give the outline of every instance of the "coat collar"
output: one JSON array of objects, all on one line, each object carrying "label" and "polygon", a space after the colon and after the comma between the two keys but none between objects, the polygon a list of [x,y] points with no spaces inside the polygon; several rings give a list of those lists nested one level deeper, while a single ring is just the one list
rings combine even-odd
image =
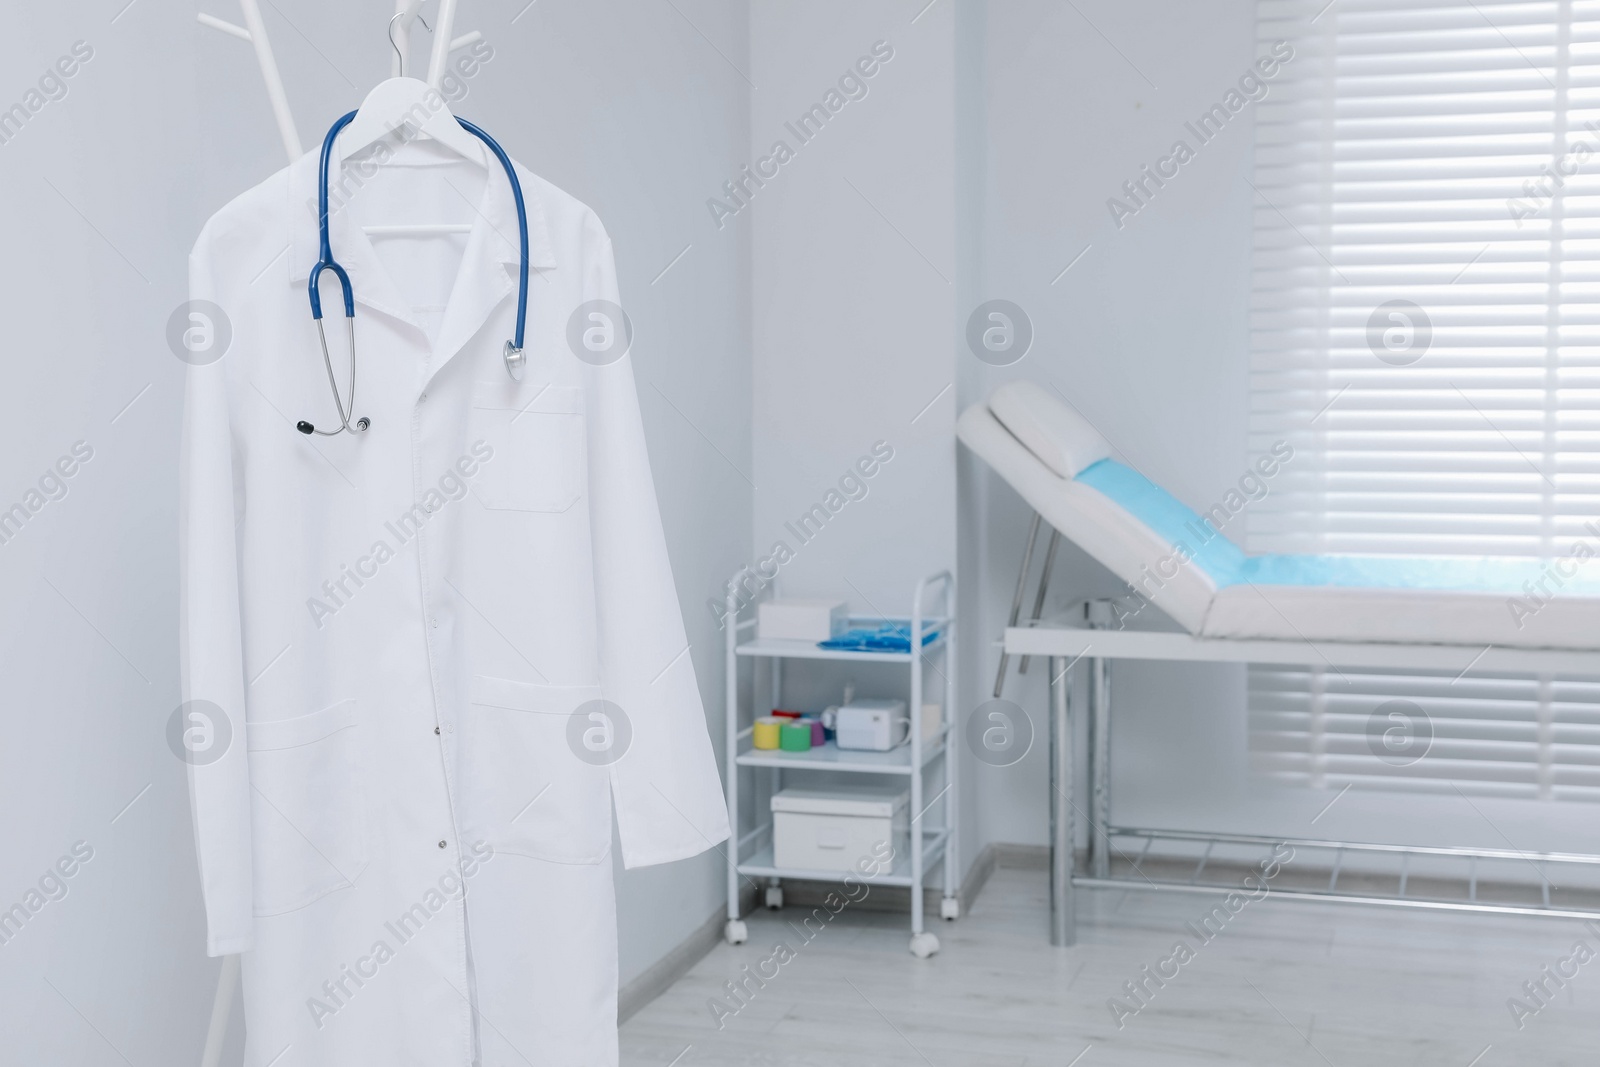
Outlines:
[{"label": "coat collar", "polygon": [[[518,231],[514,198],[502,169],[490,157],[488,177],[476,207],[470,235],[439,331],[433,343],[428,378],[476,334],[493,311],[508,295],[515,300],[519,262]],[[345,157],[336,141],[330,163],[330,182],[336,187],[330,210],[330,241],[335,258],[348,273],[357,303],[411,326],[426,345],[425,335],[366,235],[345,210],[338,210],[337,195],[341,175],[349,176]],[[289,284],[303,286],[319,258],[318,197],[318,151],[312,151],[291,166],[288,185],[289,211],[293,232],[287,265]],[[528,224],[530,273],[557,268],[546,215],[533,176],[518,166]],[[336,314],[343,308],[336,281],[329,272],[322,277],[325,314]],[[353,188],[356,178],[352,177],[346,187]],[[530,306],[537,294],[530,292]]]}]

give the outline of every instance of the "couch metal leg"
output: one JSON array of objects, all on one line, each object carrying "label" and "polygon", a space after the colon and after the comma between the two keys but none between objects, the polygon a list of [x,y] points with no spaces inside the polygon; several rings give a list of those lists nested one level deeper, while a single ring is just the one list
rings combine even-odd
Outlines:
[{"label": "couch metal leg", "polygon": [[[1036,623],[1040,619],[1045,601],[1049,581],[1060,539],[1060,532],[1053,527],[1047,545],[1031,620]],[[1019,674],[1026,673],[1030,656],[1022,655],[1019,662]]]},{"label": "couch metal leg", "polygon": [[[1032,519],[1008,621],[1007,628],[1014,627],[1019,618],[1032,557],[1041,522],[1041,516],[1036,512]],[[1004,682],[1010,655],[1002,648],[994,690],[994,698],[999,699],[1002,694]]]},{"label": "couch metal leg", "polygon": [[1053,946],[1068,946],[1075,943],[1075,916],[1072,880],[1074,861],[1075,833],[1074,807],[1071,800],[1073,789],[1073,763],[1070,694],[1069,661],[1063,657],[1050,657],[1048,661],[1050,704],[1049,722],[1050,784],[1050,941]]},{"label": "couch metal leg", "polygon": [[1090,868],[1092,877],[1103,879],[1109,877],[1110,733],[1110,662],[1102,658],[1089,659],[1090,745],[1090,816],[1092,823],[1090,834]]}]

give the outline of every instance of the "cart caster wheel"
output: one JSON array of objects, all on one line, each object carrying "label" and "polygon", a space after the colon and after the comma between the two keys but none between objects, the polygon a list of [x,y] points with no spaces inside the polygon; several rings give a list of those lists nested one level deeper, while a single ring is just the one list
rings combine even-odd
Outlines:
[{"label": "cart caster wheel", "polygon": [[926,959],[939,951],[940,946],[939,939],[932,933],[927,931],[912,935],[909,946],[910,952],[919,959]]},{"label": "cart caster wheel", "polygon": [[958,898],[953,897],[941,898],[940,907],[940,917],[948,922],[960,918],[960,902]]},{"label": "cart caster wheel", "polygon": [[741,920],[734,919],[727,922],[724,928],[724,940],[731,945],[744,944],[748,939],[748,930],[746,924]]},{"label": "cart caster wheel", "polygon": [[784,902],[783,889],[780,887],[767,887],[765,890],[765,905],[768,909],[777,910],[782,909]]}]

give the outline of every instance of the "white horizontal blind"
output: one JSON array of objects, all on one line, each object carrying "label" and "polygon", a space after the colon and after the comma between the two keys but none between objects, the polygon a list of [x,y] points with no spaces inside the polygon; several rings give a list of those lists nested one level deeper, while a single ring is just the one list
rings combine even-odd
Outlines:
[{"label": "white horizontal blind", "polygon": [[[1600,549],[1582,526],[1600,516],[1600,0],[1260,0],[1259,31],[1263,53],[1283,39],[1296,49],[1256,108],[1251,448],[1263,452],[1283,438],[1297,453],[1248,517],[1250,547],[1259,551],[1553,556],[1570,554],[1581,539]],[[1252,750],[1261,770],[1318,781],[1458,782],[1464,788],[1571,796],[1598,787],[1600,688],[1551,678],[1438,680],[1423,676],[1311,674],[1257,668],[1251,671]],[[1407,766],[1375,756],[1364,729],[1375,709],[1389,699],[1409,699],[1436,728],[1431,755]]]},{"label": "white horizontal blind", "polygon": [[1324,788],[1342,788],[1346,783],[1390,789],[1472,793],[1531,798],[1600,800],[1600,680],[1518,676],[1469,676],[1452,682],[1452,676],[1344,670],[1341,678],[1329,672],[1258,666],[1250,668],[1251,766],[1261,774]]}]

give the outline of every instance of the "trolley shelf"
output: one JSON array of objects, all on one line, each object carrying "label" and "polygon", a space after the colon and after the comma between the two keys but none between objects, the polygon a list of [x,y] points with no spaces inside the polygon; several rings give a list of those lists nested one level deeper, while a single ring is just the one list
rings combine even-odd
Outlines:
[{"label": "trolley shelf", "polygon": [[[802,640],[758,638],[737,645],[736,655],[785,659],[811,659],[855,662],[912,663],[912,652],[869,651],[822,648],[814,642]],[[924,631],[931,629],[938,631],[921,646],[924,658],[945,643],[949,628],[947,618],[936,617],[923,620]],[[908,625],[908,620],[860,616],[851,616],[848,623],[872,626],[893,623]]]},{"label": "trolley shelf", "polygon": [[[889,751],[840,750],[832,739],[820,747],[804,752],[791,752],[779,750],[754,749],[747,735],[741,742],[737,762],[740,766],[757,767],[773,767],[789,770],[813,769],[834,772],[853,772],[902,775],[911,774],[911,746],[907,743]],[[924,742],[922,754],[924,766],[945,752],[944,737],[948,728],[942,726],[937,736]]]},{"label": "trolley shelf", "polygon": [[[773,848],[769,843],[752,855],[750,859],[737,865],[738,873],[749,877],[784,878],[837,882],[846,877],[846,873],[837,871],[817,871],[773,866]],[[891,871],[873,876],[857,873],[850,876],[864,883],[878,885],[911,886],[913,882],[909,852],[895,856],[895,863]],[[924,875],[942,857],[947,838],[947,830],[922,830]]]}]

